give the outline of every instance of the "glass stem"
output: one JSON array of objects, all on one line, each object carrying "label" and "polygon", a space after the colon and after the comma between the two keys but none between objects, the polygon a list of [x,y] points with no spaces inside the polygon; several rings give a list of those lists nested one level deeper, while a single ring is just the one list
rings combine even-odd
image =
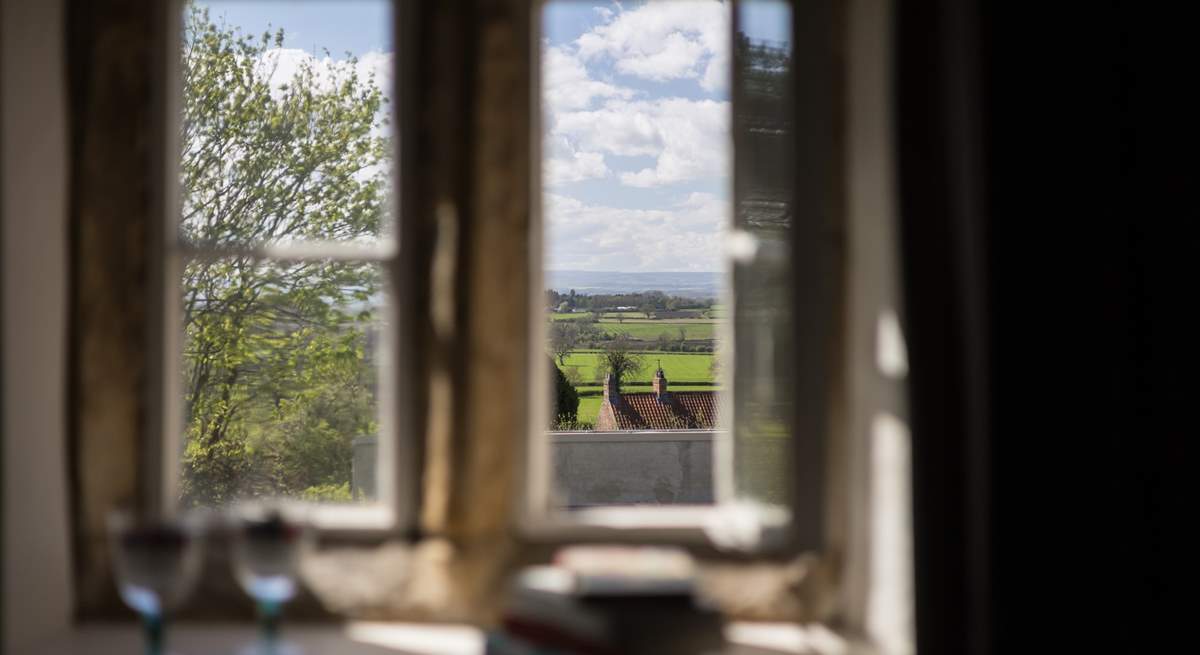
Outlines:
[{"label": "glass stem", "polygon": [[270,601],[259,601],[258,606],[263,640],[268,652],[273,652],[278,639],[279,627],[279,622],[281,611],[281,603]]},{"label": "glass stem", "polygon": [[142,618],[145,637],[146,649],[146,655],[163,655],[163,648],[164,620],[162,616],[158,614],[144,614]]}]

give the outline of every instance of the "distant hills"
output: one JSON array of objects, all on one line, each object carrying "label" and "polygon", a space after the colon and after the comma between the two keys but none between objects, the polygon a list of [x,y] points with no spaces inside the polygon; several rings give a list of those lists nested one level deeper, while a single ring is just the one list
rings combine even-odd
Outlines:
[{"label": "distant hills", "polygon": [[693,298],[719,298],[724,274],[716,272],[636,272],[580,271],[565,270],[561,271],[546,271],[543,287],[567,294],[572,289],[581,294],[615,294],[658,290],[668,295]]}]

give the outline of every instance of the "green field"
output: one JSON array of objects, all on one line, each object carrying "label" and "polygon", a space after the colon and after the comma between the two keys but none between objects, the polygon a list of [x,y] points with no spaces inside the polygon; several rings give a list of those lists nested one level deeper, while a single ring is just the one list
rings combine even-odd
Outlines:
[{"label": "green field", "polygon": [[602,396],[593,396],[583,397],[579,398],[578,416],[577,420],[581,423],[589,423],[594,425],[602,402]]},{"label": "green field", "polygon": [[[625,323],[634,322],[663,323],[710,323],[714,320],[709,317],[700,316],[693,318],[647,318],[645,314],[640,312],[609,312],[601,315],[600,323],[618,322],[618,318]],[[547,315],[554,321],[567,320],[580,320],[594,316],[589,312],[552,312]]]},{"label": "green field", "polygon": [[[679,329],[684,328],[686,341],[710,341],[716,339],[716,321],[710,318],[647,319],[644,314],[638,313],[626,312],[624,313],[605,313],[596,325],[605,333],[611,335],[624,334],[635,340],[648,341],[655,341],[665,332],[673,343],[679,338]],[[592,315],[586,312],[556,312],[549,314],[552,321],[565,321],[589,319]]]},{"label": "green field", "polygon": [[[673,382],[710,383],[714,381],[710,368],[714,356],[709,353],[670,353],[649,352],[641,353],[646,367],[629,383],[624,384],[624,388],[631,392],[651,391],[651,379],[660,362],[672,390],[684,391],[693,390],[720,390],[712,384],[677,384]],[[564,371],[571,369],[578,371],[581,382],[576,388],[580,395],[578,418],[579,422],[594,423],[602,400],[602,387],[595,382],[596,369],[600,356],[600,351],[576,351],[567,356]]]},{"label": "green field", "polygon": [[[552,312],[548,315],[554,320],[577,320],[592,317],[593,313],[586,311],[580,311],[576,312]],[[601,320],[612,319],[614,320],[619,317],[627,319],[638,319],[647,320],[645,314],[641,312],[605,312],[601,314]]]},{"label": "green field", "polygon": [[626,334],[635,339],[651,341],[658,339],[659,335],[665,332],[672,341],[677,341],[679,328],[684,328],[687,340],[710,340],[715,338],[715,324],[707,321],[693,321],[689,322],[679,321],[647,321],[618,323],[606,320],[599,323],[600,327],[609,334]]},{"label": "green field", "polygon": [[[648,352],[641,353],[646,367],[632,381],[649,383],[660,362],[667,379],[691,382],[712,382],[713,378],[710,369],[714,355],[710,353],[691,353]],[[600,351],[576,351],[567,356],[565,360],[564,372],[570,369],[578,370],[581,385],[595,385],[596,375],[596,368],[601,356]]]},{"label": "green field", "polygon": [[706,318],[681,318],[659,319],[648,319],[643,316],[636,318],[628,318],[618,321],[617,319],[605,318],[599,322],[603,324],[613,323],[636,324],[655,324],[659,325],[682,324],[712,324],[714,320]]}]

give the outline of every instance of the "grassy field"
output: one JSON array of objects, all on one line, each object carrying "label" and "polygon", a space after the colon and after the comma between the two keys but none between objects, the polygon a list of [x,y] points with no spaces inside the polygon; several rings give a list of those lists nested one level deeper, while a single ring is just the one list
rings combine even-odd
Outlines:
[{"label": "grassy field", "polygon": [[[647,318],[645,314],[640,312],[603,313],[600,319],[600,323],[616,322],[620,319],[625,322],[672,323],[711,323],[714,318],[701,316],[693,318],[665,318],[661,319]],[[594,316],[588,312],[552,312],[547,315],[554,321],[567,320],[581,320]]]},{"label": "grassy field", "polygon": [[[671,389],[680,391],[697,390],[720,390],[711,384],[714,380],[710,368],[714,355],[707,353],[653,353],[642,353],[645,368],[629,383],[623,387],[632,392],[651,391],[650,382],[660,361]],[[577,419],[581,422],[594,423],[602,400],[602,387],[595,383],[596,368],[600,357],[599,351],[577,351],[567,356],[565,369],[576,369],[583,383],[575,387],[581,396]],[[677,384],[677,382],[709,383],[697,385]]]},{"label": "grassy field", "polygon": [[[645,341],[655,341],[665,332],[673,342],[679,338],[679,328],[685,331],[685,339],[691,341],[710,341],[716,338],[716,321],[710,318],[647,319],[644,314],[638,313],[627,312],[623,313],[605,313],[598,323],[598,327],[604,332],[611,335],[625,334],[634,339]],[[572,313],[557,312],[549,314],[553,321],[583,320],[592,316],[589,312]]]},{"label": "grassy field", "polygon": [[602,396],[594,396],[582,397],[579,399],[578,416],[579,423],[590,423],[594,425],[602,402]]},{"label": "grassy field", "polygon": [[[577,312],[554,312],[550,313],[551,320],[578,320],[592,316],[592,313],[587,311],[581,311]],[[601,315],[601,320],[612,319],[614,320],[619,317],[627,319],[638,319],[647,320],[646,315],[641,312],[606,312]]]},{"label": "grassy field", "polygon": [[710,340],[715,338],[715,326],[713,322],[651,321],[618,323],[610,321],[602,321],[598,324],[606,332],[610,334],[626,334],[635,339],[654,341],[665,331],[672,341],[678,340],[678,332],[681,327],[685,330],[687,340]]},{"label": "grassy field", "polygon": [[712,324],[714,320],[706,318],[682,318],[660,319],[648,319],[641,315],[637,318],[627,318],[622,321],[618,321],[615,319],[605,318],[600,321],[601,324],[617,323],[632,324],[653,324],[660,325],[683,324]]},{"label": "grassy field", "polygon": [[[641,354],[646,367],[631,381],[649,383],[660,362],[668,381],[673,380],[692,382],[712,382],[713,378],[710,368],[714,355],[710,353],[691,353],[650,352]],[[597,351],[575,351],[566,357],[564,371],[574,369],[580,374],[578,378],[583,385],[593,384],[596,379],[596,370],[601,354]]]}]

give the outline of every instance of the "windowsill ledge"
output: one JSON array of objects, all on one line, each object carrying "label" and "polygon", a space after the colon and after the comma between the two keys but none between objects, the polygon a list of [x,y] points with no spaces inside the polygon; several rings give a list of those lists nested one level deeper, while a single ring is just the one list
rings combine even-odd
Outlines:
[{"label": "windowsill ledge", "polygon": [[[346,655],[481,655],[484,651],[483,633],[471,626],[455,625],[356,622],[343,625],[284,624],[282,635],[284,641],[299,646],[304,654],[335,653]],[[33,652],[39,655],[124,655],[141,651],[140,627],[131,623],[88,623],[77,626],[65,636],[47,641],[46,646]],[[166,651],[172,655],[215,655],[234,654],[254,643],[256,636],[255,625],[239,623],[181,623],[168,627]]]},{"label": "windowsill ledge", "polygon": [[[285,640],[300,647],[302,654],[335,653],[346,655],[483,655],[485,635],[478,629],[467,625],[355,622],[343,626],[290,624],[283,629]],[[852,655],[872,652],[819,625],[807,626],[782,623],[735,623],[727,625],[728,655]],[[93,623],[78,626],[69,633],[46,643],[43,648],[33,650],[34,655],[124,655],[141,650],[140,631],[135,624]],[[174,655],[200,655],[237,653],[255,641],[254,625],[185,623],[173,626],[169,633],[168,651]]]}]

